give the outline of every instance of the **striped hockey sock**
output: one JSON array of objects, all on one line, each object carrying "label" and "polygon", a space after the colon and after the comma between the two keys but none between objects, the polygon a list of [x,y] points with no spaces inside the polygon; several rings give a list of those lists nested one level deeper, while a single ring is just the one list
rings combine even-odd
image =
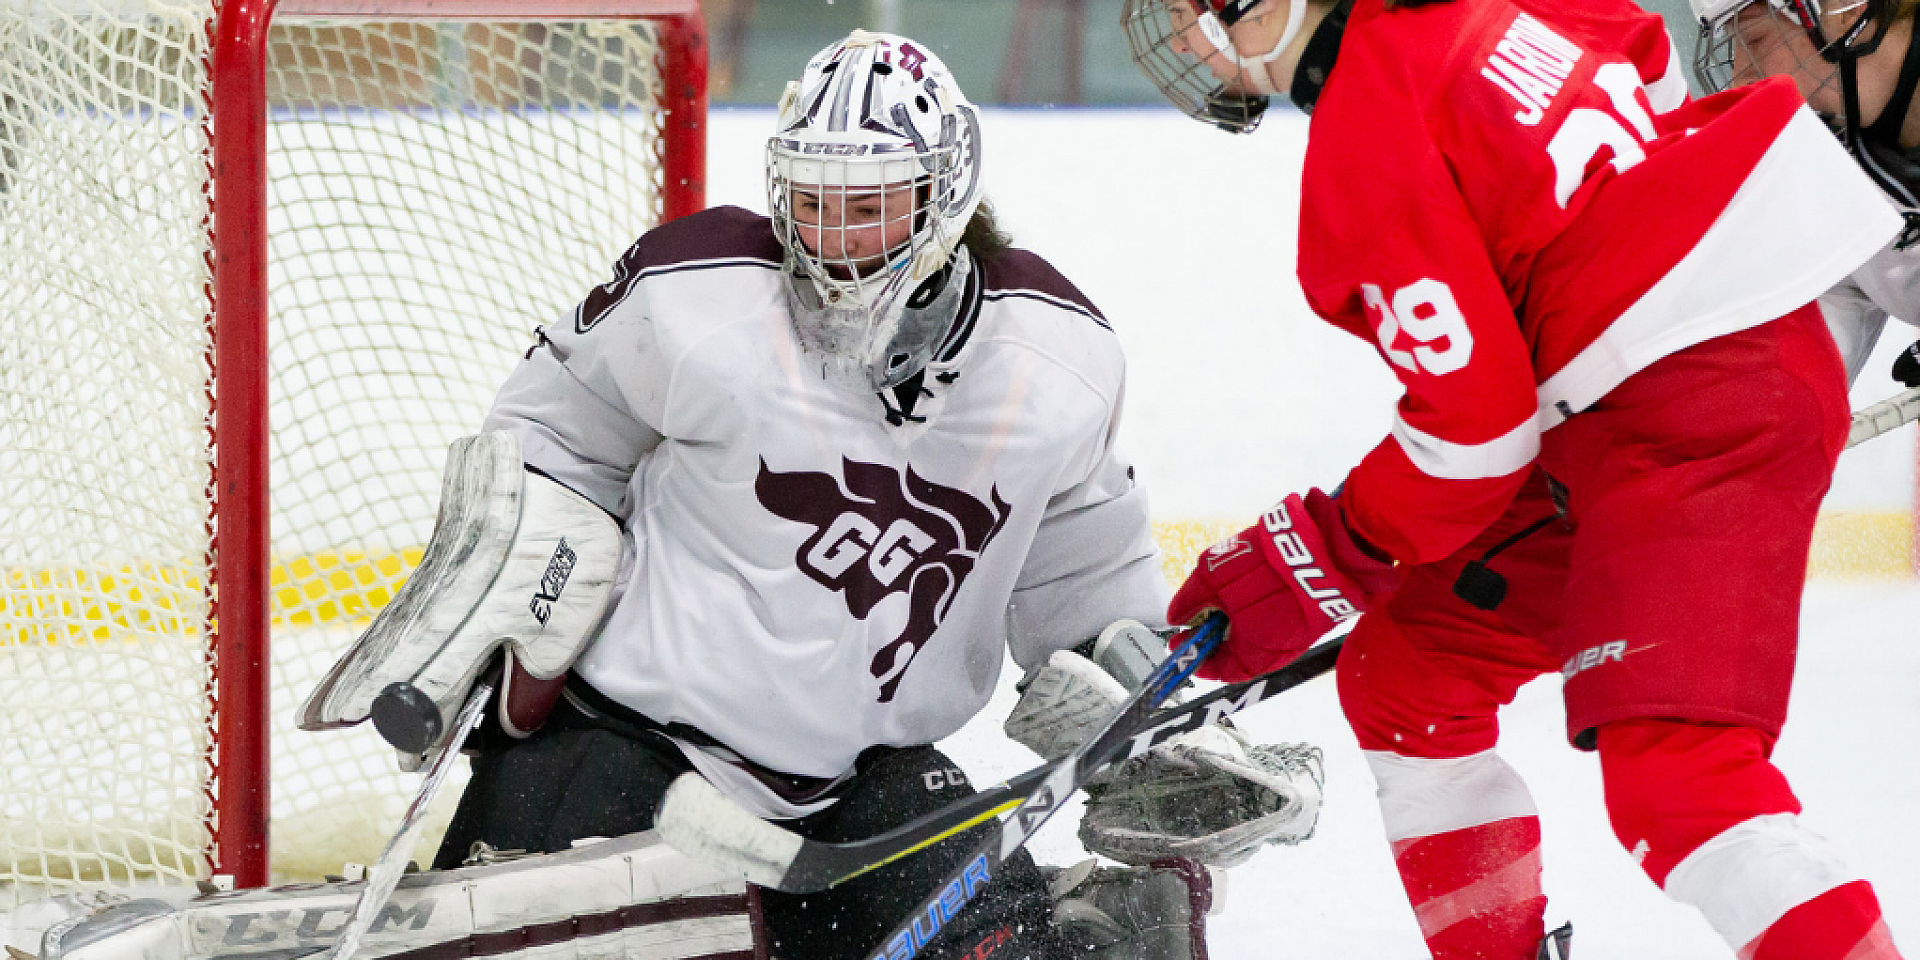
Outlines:
[{"label": "striped hockey sock", "polygon": [[1533,960],[1544,933],[1545,898],[1541,886],[1540,824],[1537,817],[1516,817],[1429,836],[1400,840],[1393,844],[1397,866],[1425,938],[1435,960]]}]

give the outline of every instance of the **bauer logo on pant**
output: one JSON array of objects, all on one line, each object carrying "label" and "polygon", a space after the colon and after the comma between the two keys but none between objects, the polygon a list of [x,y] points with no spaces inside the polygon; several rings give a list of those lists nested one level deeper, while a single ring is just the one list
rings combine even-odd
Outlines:
[{"label": "bauer logo on pant", "polygon": [[1626,641],[1618,640],[1588,648],[1567,659],[1561,669],[1564,678],[1569,679],[1584,671],[1610,661],[1620,663],[1626,651]]}]

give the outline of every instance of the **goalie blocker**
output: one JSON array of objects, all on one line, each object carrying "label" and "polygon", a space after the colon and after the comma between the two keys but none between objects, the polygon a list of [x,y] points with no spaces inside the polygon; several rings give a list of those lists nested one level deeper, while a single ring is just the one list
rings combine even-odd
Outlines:
[{"label": "goalie blocker", "polygon": [[590,500],[523,464],[517,439],[508,432],[491,432],[458,440],[450,447],[439,514],[421,563],[395,597],[309,696],[299,720],[302,730],[327,730],[356,724],[371,716],[383,737],[400,752],[402,767],[411,771],[448,734],[448,724],[478,680],[504,649],[497,718],[507,735],[523,738],[539,726],[559,696],[566,672],[598,627],[616,583],[623,542],[618,523]]}]

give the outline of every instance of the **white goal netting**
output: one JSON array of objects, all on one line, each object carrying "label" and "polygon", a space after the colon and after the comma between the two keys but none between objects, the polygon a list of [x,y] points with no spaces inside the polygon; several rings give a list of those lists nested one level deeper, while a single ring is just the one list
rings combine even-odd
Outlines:
[{"label": "white goal netting", "polygon": [[[385,18],[275,22],[266,51],[273,626],[271,849],[276,878],[309,877],[376,856],[418,778],[401,774],[372,730],[302,735],[291,719],[313,683],[410,570],[432,526],[446,444],[475,429],[494,389],[543,325],[599,281],[618,252],[660,217],[661,80],[650,21],[413,22]],[[209,112],[210,5],[152,0],[0,0],[0,796],[0,911],[51,886],[207,877],[214,781],[212,599],[220,580],[212,544],[212,280],[210,142],[221,135]]]}]

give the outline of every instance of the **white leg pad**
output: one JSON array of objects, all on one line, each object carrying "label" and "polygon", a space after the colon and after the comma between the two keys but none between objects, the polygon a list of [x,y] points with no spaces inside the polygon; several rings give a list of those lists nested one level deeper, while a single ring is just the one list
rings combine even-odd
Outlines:
[{"label": "white leg pad", "polygon": [[[447,871],[412,874],[404,878],[353,956],[360,959],[392,956],[435,946],[455,956],[463,949],[494,957],[583,960],[602,957],[641,960],[696,960],[753,952],[758,934],[745,884],[678,854],[648,832],[576,847],[569,851]],[[350,916],[362,882],[332,882],[199,896],[131,900],[51,927],[40,944],[42,960],[203,960],[207,958],[290,957],[330,945]]]}]

